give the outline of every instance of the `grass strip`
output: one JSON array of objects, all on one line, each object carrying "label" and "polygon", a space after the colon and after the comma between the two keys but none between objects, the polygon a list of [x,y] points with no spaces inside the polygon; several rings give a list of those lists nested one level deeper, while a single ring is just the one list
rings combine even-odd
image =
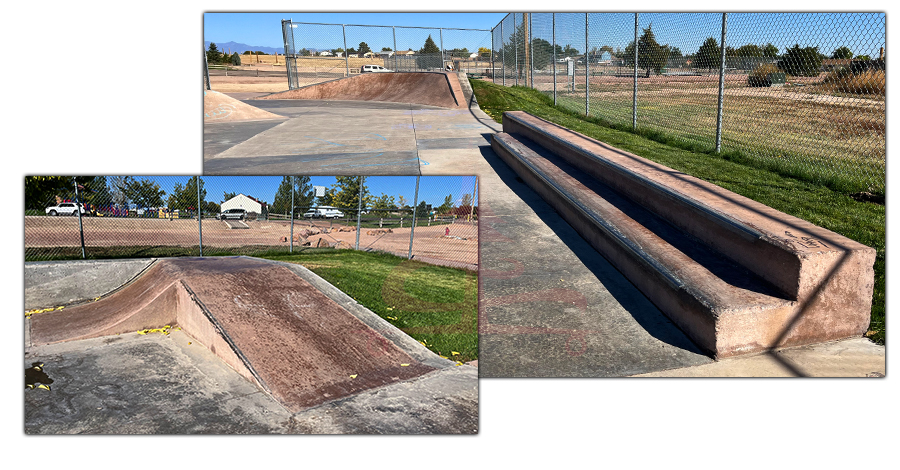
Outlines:
[{"label": "grass strip", "polygon": [[521,110],[624,150],[717,185],[783,212],[800,218],[876,249],[875,284],[868,337],[879,344],[885,344],[885,279],[886,213],[884,205],[854,200],[849,194],[826,184],[786,176],[754,160],[699,152],[685,145],[676,145],[664,136],[641,134],[605,126],[599,119],[586,117],[552,104],[552,100],[541,92],[523,87],[505,87],[478,80],[470,80],[480,107],[497,122],[502,122],[502,113],[506,111]]}]

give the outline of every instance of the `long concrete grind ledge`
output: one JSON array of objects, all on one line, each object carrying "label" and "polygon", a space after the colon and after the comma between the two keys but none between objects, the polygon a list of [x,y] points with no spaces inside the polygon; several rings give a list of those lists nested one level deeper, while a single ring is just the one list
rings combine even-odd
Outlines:
[{"label": "long concrete grind ledge", "polygon": [[523,112],[504,112],[502,133],[494,135],[491,147],[525,182],[541,195],[572,227],[615,266],[699,346],[717,358],[767,350],[861,336],[868,327],[874,284],[874,249],[701,180],[618,149]]},{"label": "long concrete grind ledge", "polygon": [[440,72],[390,72],[386,73],[368,73],[311,85],[292,90],[271,94],[255,99],[277,100],[299,99],[322,100],[382,101],[389,102],[410,103],[456,109],[468,108],[457,74]]},{"label": "long concrete grind ledge", "polygon": [[30,323],[30,342],[35,346],[131,332],[177,324],[188,334],[207,347],[237,372],[269,393],[289,410],[294,412],[380,386],[413,378],[453,364],[431,353],[384,321],[355,311],[364,309],[350,301],[338,303],[319,289],[328,289],[315,279],[308,282],[298,275],[302,267],[244,257],[229,258],[186,258],[158,260],[140,276],[119,290],[100,300],[52,312],[33,314]]}]

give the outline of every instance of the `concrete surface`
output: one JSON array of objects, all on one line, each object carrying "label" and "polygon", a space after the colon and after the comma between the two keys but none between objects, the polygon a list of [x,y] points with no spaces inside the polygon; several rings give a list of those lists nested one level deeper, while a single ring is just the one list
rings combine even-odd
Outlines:
[{"label": "concrete surface", "polygon": [[25,310],[53,307],[89,300],[108,293],[120,287],[149,267],[154,259],[127,259],[121,260],[56,261],[26,263],[24,271],[25,297]]},{"label": "concrete surface", "polygon": [[[570,195],[578,195],[578,200],[640,246],[641,256],[648,254],[686,286],[677,290],[700,293],[699,306],[690,307],[680,294],[669,295],[665,286],[658,287],[651,283],[657,268],[631,273],[634,260],[626,259],[616,247],[604,253],[671,317],[700,344],[720,357],[764,350],[862,336],[868,327],[874,283],[875,250],[841,235],[779,211],[715,185],[587,137],[521,111],[504,113],[504,130],[514,134],[499,134],[498,142],[510,141],[514,147],[520,134],[548,152],[540,156],[522,144],[520,153],[530,155],[530,166],[538,168]],[[661,233],[632,214],[615,213],[603,214],[604,200],[613,201],[589,184],[593,181],[632,202],[699,242],[691,244],[719,254],[751,272],[735,280],[726,278],[733,269],[720,273],[682,246],[670,254],[664,248],[677,243],[648,234],[642,224],[655,233]],[[762,290],[742,281],[754,277],[776,289],[775,296],[755,296]],[[566,218],[579,226],[584,237],[596,239],[598,230],[573,221],[574,213]],[[570,202],[553,205],[561,212],[570,212]],[[511,158],[517,151],[508,145],[503,155]],[[753,314],[742,313],[741,307],[752,309]],[[545,197],[553,199],[555,192],[544,192]],[[578,175],[583,184],[566,175]],[[688,253],[692,260],[678,260]],[[594,245],[604,252],[602,243]],[[514,157],[512,163],[522,166]],[[691,269],[699,263],[704,267]]]},{"label": "concrete surface", "polygon": [[302,100],[253,100],[253,105],[290,119],[272,127],[258,122],[204,124],[204,173],[216,175],[229,174],[249,174],[376,175],[473,174],[472,162],[479,157],[478,147],[489,146],[488,135],[493,132],[492,128],[483,124],[484,120],[466,109],[451,109],[398,103]]},{"label": "concrete surface", "polygon": [[24,430],[26,434],[242,434],[427,433],[452,434],[477,432],[477,369],[469,366],[455,367],[431,373],[413,380],[371,390],[355,396],[295,413],[290,412],[274,399],[231,369],[205,347],[181,331],[174,330],[167,336],[156,334],[140,335],[133,333],[32,348],[25,352],[25,369],[38,361],[51,380],[50,390],[26,389],[24,395]]},{"label": "concrete surface", "polygon": [[865,338],[855,338],[846,340],[782,349],[760,354],[730,358],[707,364],[694,367],[661,371],[638,375],[642,377],[886,377],[885,348],[874,343]]},{"label": "concrete surface", "polygon": [[407,103],[455,109],[468,108],[456,73],[434,72],[394,72],[392,73],[367,73],[302,87],[297,89],[277,93],[257,98],[262,100],[273,99],[351,100],[360,101],[373,101]]},{"label": "concrete surface", "polygon": [[[26,321],[26,361],[51,362],[44,356],[65,350],[78,358],[72,368],[78,369],[80,361],[131,354],[140,357],[139,347],[122,352],[105,347],[128,337],[141,341],[133,331],[177,323],[193,342],[218,357],[219,363],[257,390],[262,390],[289,414],[366,392],[416,404],[411,418],[394,412],[391,419],[409,420],[405,425],[421,432],[466,433],[477,427],[477,369],[467,374],[449,373],[447,380],[443,371],[457,368],[455,362],[442,359],[302,266],[245,257],[223,258],[180,258],[159,260],[139,278],[104,299],[49,313],[36,313]],[[381,429],[377,419],[368,424],[364,419],[352,432],[402,432],[396,423]],[[426,376],[433,377],[417,386],[406,385],[386,395],[379,395],[379,389]],[[340,424],[340,418],[325,430],[304,423],[303,432],[334,432]],[[349,402],[356,408],[377,407],[378,397]],[[184,424],[175,424],[175,432],[219,432],[205,424],[202,431],[196,431]],[[464,421],[451,427],[439,420],[442,412]],[[69,416],[71,429],[79,429],[83,416]],[[56,285],[74,281],[74,277],[56,274]],[[73,262],[73,270],[90,267],[94,262]],[[169,386],[161,381],[154,385],[163,396]],[[272,430],[257,428],[249,432],[286,432],[284,427]],[[106,267],[113,277],[125,278],[120,272]],[[191,406],[207,407],[200,396]],[[128,402],[138,406],[144,398],[137,396]],[[438,401],[435,409],[419,402]],[[340,406],[331,405],[331,413],[341,413]],[[453,390],[442,391],[439,387],[445,383]],[[84,377],[86,383],[104,378]],[[163,363],[165,352],[157,352]],[[61,371],[73,375],[68,366]],[[171,432],[163,428],[152,432]]]}]

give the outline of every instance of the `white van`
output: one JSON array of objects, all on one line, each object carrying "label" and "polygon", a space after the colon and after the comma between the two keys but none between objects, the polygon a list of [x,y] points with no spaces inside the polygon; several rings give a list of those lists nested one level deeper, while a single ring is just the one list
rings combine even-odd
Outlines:
[{"label": "white van", "polygon": [[375,72],[393,72],[393,70],[387,69],[379,65],[364,65],[362,68],[360,73]]}]

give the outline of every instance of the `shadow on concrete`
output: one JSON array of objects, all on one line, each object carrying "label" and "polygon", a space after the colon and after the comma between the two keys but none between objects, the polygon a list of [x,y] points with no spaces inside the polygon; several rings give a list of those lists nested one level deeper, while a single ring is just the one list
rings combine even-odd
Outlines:
[{"label": "shadow on concrete", "polygon": [[[656,308],[648,309],[644,302],[637,303],[634,299],[637,293],[638,298],[645,298],[631,282],[592,247],[538,195],[525,184],[506,163],[501,160],[489,147],[480,147],[482,156],[505,185],[520,199],[532,209],[535,213],[554,233],[562,243],[569,247],[583,265],[591,272],[616,300],[635,320],[641,327],[657,340],[699,355],[709,355],[694,344],[681,330]],[[623,281],[627,284],[627,289],[622,289]],[[490,268],[483,263],[482,268]]]}]

